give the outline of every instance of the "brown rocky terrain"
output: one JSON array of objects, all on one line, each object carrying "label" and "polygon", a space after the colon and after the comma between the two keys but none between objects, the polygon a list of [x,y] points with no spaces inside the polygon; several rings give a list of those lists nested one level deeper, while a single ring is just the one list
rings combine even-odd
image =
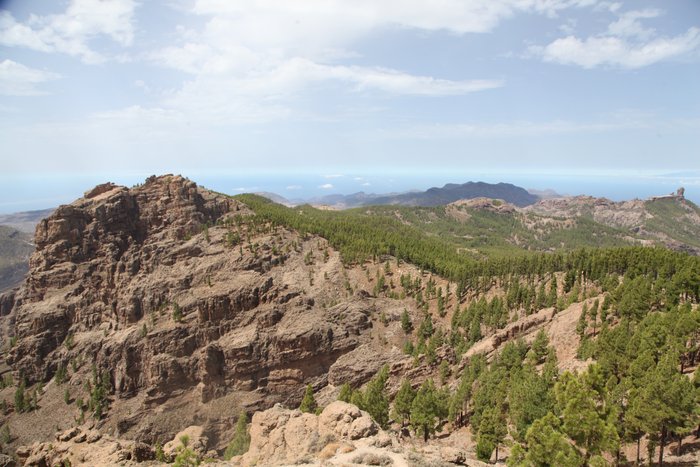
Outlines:
[{"label": "brown rocky terrain", "polygon": [[700,245],[697,240],[700,233],[700,209],[691,202],[685,199],[682,188],[675,194],[655,197],[645,200],[636,199],[627,201],[617,202],[608,199],[589,196],[580,196],[543,199],[534,204],[520,209],[522,213],[532,213],[542,216],[557,219],[589,218],[601,224],[626,231],[632,236],[652,242],[658,242],[670,248],[687,251],[693,254],[700,254]]},{"label": "brown rocky terrain", "polygon": [[458,221],[463,222],[467,221],[470,217],[469,212],[470,209],[475,209],[484,210],[496,213],[514,213],[518,209],[513,205],[502,200],[479,197],[480,198],[467,199],[456,201],[447,205],[446,208],[446,214]]},{"label": "brown rocky terrain", "polygon": [[[368,381],[385,363],[389,365],[388,393],[394,395],[404,377],[416,387],[429,377],[437,379],[439,362],[448,362],[450,376],[442,383],[454,390],[466,359],[458,360],[453,347],[442,344],[433,363],[406,355],[400,350],[408,339],[400,323],[405,309],[416,327],[428,311],[436,328],[449,329],[454,311],[479,297],[468,294],[461,304],[449,292],[441,315],[433,298],[423,310],[414,299],[399,295],[399,277],[404,274],[432,282],[435,288],[456,290],[457,285],[389,257],[348,266],[325,239],[260,222],[252,211],[238,200],[207,190],[182,177],[169,175],[149,178],[143,185],[127,188],[105,183],[70,205],[62,206],[37,226],[29,273],[22,286],[0,296],[0,335],[6,363],[2,365],[0,425],[10,430],[2,448],[26,465],[56,465],[68,460],[74,465],[130,465],[145,462],[155,465],[156,445],[162,445],[165,457],[173,457],[184,433],[200,457],[216,460],[221,465],[387,465],[404,466],[476,465],[471,428],[443,426],[437,438],[426,444],[419,439],[401,437],[396,425],[384,432],[355,406],[335,401],[342,383],[358,388]],[[588,363],[576,359],[577,336],[575,328],[583,303],[571,303],[556,313],[552,308],[512,314],[503,330],[483,329],[483,337],[464,356],[483,353],[491,358],[505,342],[521,337],[530,342],[540,328],[547,330],[562,369],[584,368]],[[242,410],[252,415],[250,452],[229,462],[220,461]],[[306,384],[312,385],[323,412],[318,416],[288,409],[299,405]],[[16,411],[17,385],[25,380],[28,398],[35,402],[36,410]],[[512,206],[487,200],[472,200],[468,206],[511,213]],[[102,417],[93,418],[90,410],[81,411],[93,398],[104,405]],[[505,294],[497,280],[485,294],[488,299]],[[386,274],[386,291],[374,290],[380,274]],[[103,385],[108,388],[102,399],[94,394]],[[599,294],[590,290],[588,304]]]},{"label": "brown rocky terrain", "polygon": [[[468,458],[463,450],[446,446],[437,447],[418,443],[409,443],[379,428],[369,415],[352,404],[336,401],[327,406],[317,415],[286,409],[279,405],[255,414],[250,427],[251,444],[247,453],[227,461],[209,460],[209,465],[252,467],[305,465],[303,466],[354,466],[377,465],[401,467],[417,466],[448,467],[456,464],[474,467],[483,467],[489,464]],[[108,436],[104,436],[89,426],[73,428],[57,433],[54,442],[35,443],[18,451],[19,460],[29,465],[59,465],[68,460],[75,466],[106,465],[168,465],[154,459],[155,453],[149,446],[137,441],[120,441]],[[182,431],[163,447],[165,459],[172,459],[180,446],[182,437],[188,436],[187,446],[203,458],[207,458],[206,445],[208,441],[201,426],[191,426]]]},{"label": "brown rocky terrain", "polygon": [[[322,239],[254,224],[250,211],[239,202],[201,188],[180,176],[150,177],[145,184],[130,189],[109,184],[98,186],[78,201],[60,208],[38,225],[30,272],[21,288],[2,295],[2,340],[7,352],[8,373],[18,382],[23,377],[29,385],[46,384],[38,390],[39,410],[25,414],[10,413],[7,418],[16,445],[52,439],[55,431],[73,426],[80,411],[61,400],[66,387],[73,403],[78,397],[88,401],[92,374],[106,374],[113,389],[104,419],[97,426],[100,432],[151,444],[169,439],[186,425],[204,425],[213,448],[222,450],[240,409],[252,412],[280,403],[296,405],[307,382],[318,389],[350,380],[358,385],[368,380],[384,362],[406,358],[387,340],[377,340],[378,300],[359,288],[351,292],[346,284],[367,282],[363,269],[345,270],[337,253]],[[402,309],[408,305],[385,300],[384,317],[397,323]],[[67,382],[60,386],[51,379],[61,367],[67,372]],[[51,418],[51,423],[32,427],[32,420]],[[0,394],[11,405],[12,387]]]},{"label": "brown rocky terrain", "polygon": [[521,210],[551,217],[565,218],[580,217],[589,217],[597,222],[614,227],[630,229],[643,225],[645,220],[652,216],[645,210],[645,201],[639,199],[620,202],[615,202],[605,198],[598,198],[590,196],[576,196],[570,197],[544,199]]}]

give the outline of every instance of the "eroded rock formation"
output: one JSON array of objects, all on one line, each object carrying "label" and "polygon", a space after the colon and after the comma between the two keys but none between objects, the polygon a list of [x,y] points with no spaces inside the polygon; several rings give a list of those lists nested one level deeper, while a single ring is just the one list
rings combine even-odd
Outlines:
[{"label": "eroded rock formation", "polygon": [[[104,374],[113,389],[110,409],[100,429],[152,443],[166,440],[188,424],[205,424],[215,446],[227,442],[220,437],[241,408],[250,412],[278,403],[296,404],[307,382],[318,388],[326,386],[329,369],[339,358],[368,341],[374,309],[368,297],[347,297],[341,285],[343,268],[338,254],[329,249],[324,240],[257,223],[246,206],[231,198],[208,191],[179,176],[150,177],[143,185],[127,188],[109,184],[100,185],[75,202],[59,208],[36,227],[36,249],[26,281],[19,290],[0,299],[3,316],[3,339],[16,341],[7,358],[16,379],[25,378],[29,384],[50,381],[59,368],[67,369],[69,388],[86,399],[90,396],[82,388],[93,374]],[[308,265],[308,253],[321,247],[331,252],[321,266]],[[161,404],[187,406],[174,421]],[[62,416],[56,423],[70,425],[73,417]],[[322,275],[313,286],[313,274]]]}]

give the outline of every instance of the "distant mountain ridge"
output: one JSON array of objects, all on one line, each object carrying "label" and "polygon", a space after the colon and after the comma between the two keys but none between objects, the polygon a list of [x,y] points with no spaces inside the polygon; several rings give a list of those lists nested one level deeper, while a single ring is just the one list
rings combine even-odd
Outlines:
[{"label": "distant mountain ridge", "polygon": [[408,193],[394,196],[380,197],[372,200],[372,204],[389,205],[419,206],[428,207],[443,205],[464,199],[485,198],[499,199],[520,207],[528,206],[539,201],[539,197],[530,193],[525,189],[509,183],[490,184],[483,182],[469,182],[462,184],[446,184],[441,188],[433,187],[424,192]]},{"label": "distant mountain ridge", "polygon": [[51,214],[56,208],[50,208],[48,209],[19,212],[8,214],[0,214],[0,225],[8,226],[25,233],[33,234],[37,223]]},{"label": "distant mountain ridge", "polygon": [[7,289],[14,287],[22,281],[28,269],[28,263],[29,257],[34,250],[34,246],[31,242],[33,238],[29,234],[5,225],[0,225],[0,293]]},{"label": "distant mountain ridge", "polygon": [[610,227],[624,230],[637,237],[659,242],[670,248],[687,251],[694,254],[700,254],[700,208],[691,201],[684,198],[684,191],[681,187],[677,192],[668,195],[654,196],[644,200],[637,199],[617,202],[608,199],[589,196],[580,196],[544,199],[523,209],[524,213],[530,213],[545,217],[566,219],[585,218]]},{"label": "distant mountain ridge", "polygon": [[431,207],[448,204],[459,200],[481,198],[499,199],[519,207],[532,205],[541,199],[537,194],[533,194],[521,187],[508,183],[502,183],[492,184],[484,182],[469,182],[461,184],[449,183],[441,187],[433,187],[424,191],[416,190],[399,193],[388,193],[378,194],[359,192],[346,195],[340,194],[333,194],[306,200],[289,200],[275,193],[256,193],[280,204],[291,206],[302,204],[310,204],[316,206],[325,206],[342,209],[376,205],[392,205],[426,207]]}]

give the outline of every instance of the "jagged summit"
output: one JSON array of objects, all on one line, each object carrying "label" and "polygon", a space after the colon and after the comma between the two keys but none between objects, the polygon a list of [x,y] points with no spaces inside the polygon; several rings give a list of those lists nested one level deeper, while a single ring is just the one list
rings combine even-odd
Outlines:
[{"label": "jagged summit", "polygon": [[685,188],[681,187],[674,192],[667,195],[655,196],[648,198],[648,200],[653,201],[661,199],[670,199],[685,200]]},{"label": "jagged summit", "polygon": [[637,199],[626,201],[616,202],[608,199],[589,196],[580,196],[544,199],[523,209],[523,212],[558,218],[587,218],[607,226],[625,230],[638,237],[660,243],[672,248],[684,250],[696,254],[700,253],[700,208],[684,197],[684,188],[679,188],[676,192],[668,195],[652,197],[646,200]]},{"label": "jagged summit", "polygon": [[[144,184],[129,188],[107,183],[87,191],[84,197],[61,207],[37,226],[34,251],[24,285],[0,297],[3,314],[1,340],[16,342],[6,357],[15,381],[24,378],[29,385],[50,382],[60,368],[70,368],[71,391],[78,395],[84,381],[91,381],[91,369],[109,379],[114,394],[100,430],[151,443],[172,437],[186,420],[188,424],[203,423],[212,439],[225,440],[230,426],[220,422],[244,409],[252,412],[280,402],[297,404],[307,382],[322,388],[329,381],[344,380],[363,355],[377,354],[375,361],[365,364],[357,382],[364,382],[386,361],[406,358],[397,351],[375,351],[369,335],[374,300],[347,292],[342,283],[356,274],[345,272],[339,256],[323,239],[259,223],[248,207],[236,200],[207,190],[180,176],[149,177]],[[57,402],[56,406],[45,404],[44,415],[52,417],[59,428],[72,426],[77,412]],[[53,437],[54,424],[15,434],[18,444]],[[48,399],[62,400],[62,390],[48,385]],[[385,312],[400,314],[395,304]],[[178,413],[177,421],[169,417],[172,410]],[[354,357],[348,353],[364,345]],[[79,394],[86,401],[90,394]]]},{"label": "jagged summit", "polygon": [[[86,192],[84,197],[61,207],[38,225],[29,274],[20,288],[0,296],[0,338],[6,348],[0,397],[7,409],[0,416],[11,432],[4,447],[28,465],[123,463],[153,459],[158,451],[171,460],[182,452],[180,434],[190,434],[193,456],[220,459],[233,437],[235,420],[242,413],[253,415],[251,454],[238,459],[248,465],[281,461],[316,465],[375,462],[377,458],[444,465],[473,462],[471,458],[510,455],[502,438],[485,447],[487,423],[508,423],[520,433],[512,446],[537,454],[524,432],[552,408],[558,372],[591,368],[592,345],[623,333],[630,343],[649,325],[619,326],[625,316],[657,325],[664,320],[697,323],[697,258],[663,249],[629,248],[524,251],[539,242],[543,249],[565,240],[580,246],[580,236],[595,247],[607,232],[591,221],[539,218],[498,199],[485,198],[457,202],[442,208],[381,207],[330,213],[307,206],[290,209],[254,195],[229,196],[211,192],[182,177],[167,174],[130,188],[104,183]],[[669,378],[688,383],[687,373],[696,367],[696,328],[678,330],[689,343]],[[640,202],[656,221],[676,217],[675,209],[691,209],[691,203],[665,199]],[[385,432],[360,434],[364,441],[345,438],[356,428],[368,425],[366,416],[348,404],[330,404],[344,392],[346,399],[369,413]],[[460,245],[511,251],[524,248],[506,260],[475,256]],[[315,393],[307,408],[330,406],[319,418],[292,409]],[[485,409],[505,400],[510,408],[497,420]],[[657,341],[659,354],[670,354],[674,340]],[[557,432],[566,447],[581,444],[567,432]],[[675,310],[659,310],[658,296],[671,306],[683,304]],[[406,405],[410,390],[425,402]],[[528,390],[485,392],[502,385]],[[589,381],[585,375],[561,377],[565,381]],[[622,353],[632,362],[636,349],[628,346]],[[326,421],[340,428],[326,437]],[[536,403],[521,403],[533,389]],[[401,415],[388,415],[391,400]],[[529,411],[525,424],[518,409]],[[507,233],[501,244],[488,243]],[[664,295],[646,293],[666,288]],[[644,437],[659,432],[651,426]]]}]

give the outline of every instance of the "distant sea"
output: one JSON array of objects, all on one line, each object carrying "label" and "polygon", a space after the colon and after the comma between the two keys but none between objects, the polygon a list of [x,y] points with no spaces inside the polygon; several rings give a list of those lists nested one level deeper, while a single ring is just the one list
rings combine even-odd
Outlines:
[{"label": "distant sea", "polygon": [[[440,187],[447,183],[464,183],[470,181],[482,181],[491,183],[506,182],[528,189],[553,190],[562,195],[576,195],[583,194],[607,198],[617,201],[670,193],[681,186],[686,187],[686,197],[700,205],[700,172],[692,171],[681,172],[628,174],[620,173],[538,173],[472,172],[465,170],[441,171],[420,171],[356,173],[341,170],[316,173],[288,172],[281,173],[271,172],[194,172],[182,174],[201,185],[223,193],[234,194],[246,192],[272,192],[291,200],[307,199],[332,194],[403,192],[413,190],[424,190],[434,186]],[[127,186],[142,183],[149,174],[95,174],[83,175],[44,174],[40,175],[0,175],[0,214],[49,208],[69,203],[97,184],[108,181]]]}]

